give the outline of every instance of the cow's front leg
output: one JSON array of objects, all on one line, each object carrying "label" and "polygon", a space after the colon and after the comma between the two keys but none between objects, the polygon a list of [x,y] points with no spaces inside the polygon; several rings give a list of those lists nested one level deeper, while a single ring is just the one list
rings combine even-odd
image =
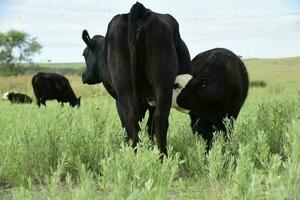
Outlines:
[{"label": "cow's front leg", "polygon": [[153,121],[153,116],[155,111],[155,107],[152,107],[152,106],[148,108],[149,114],[146,126],[147,126],[147,130],[149,135],[150,140],[153,141],[154,139],[154,131],[155,129]]}]

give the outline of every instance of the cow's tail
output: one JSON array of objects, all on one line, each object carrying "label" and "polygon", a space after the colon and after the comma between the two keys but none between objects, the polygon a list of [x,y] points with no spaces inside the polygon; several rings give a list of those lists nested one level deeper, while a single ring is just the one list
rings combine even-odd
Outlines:
[{"label": "cow's tail", "polygon": [[[138,65],[137,44],[137,38],[138,20],[143,18],[147,10],[141,3],[137,2],[132,7],[129,14],[128,19],[128,41],[130,57],[130,74],[132,83],[133,95],[132,99],[133,103],[133,107],[132,111],[135,112],[139,111],[141,106],[140,98],[138,94],[137,87],[137,73]],[[139,118],[141,113],[140,113],[135,113]]]}]

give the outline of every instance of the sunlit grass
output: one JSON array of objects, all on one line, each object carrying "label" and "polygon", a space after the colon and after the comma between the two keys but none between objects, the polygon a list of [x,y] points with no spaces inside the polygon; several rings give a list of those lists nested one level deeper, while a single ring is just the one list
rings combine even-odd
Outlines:
[{"label": "sunlit grass", "polygon": [[[124,131],[121,127],[115,106],[115,102],[100,85],[92,86],[82,85],[80,76],[67,76],[77,96],[82,96],[82,104],[79,109],[66,106],[62,108],[56,101],[47,101],[47,107],[38,108],[35,104],[27,105],[12,105],[8,102],[0,101],[0,199],[300,199],[300,81],[298,64],[300,59],[293,58],[274,61],[264,60],[246,60],[250,79],[267,81],[266,88],[254,87],[249,90],[249,95],[241,111],[234,130],[226,142],[218,132],[210,154],[205,154],[205,143],[201,137],[193,135],[190,129],[188,115],[172,110],[169,120],[168,142],[169,156],[161,163],[156,145],[149,141],[145,127],[145,119],[141,126],[141,141],[136,154],[124,141]],[[31,85],[31,76],[18,76],[16,77],[0,77],[0,89],[2,93],[8,90],[24,92],[33,97]]]}]

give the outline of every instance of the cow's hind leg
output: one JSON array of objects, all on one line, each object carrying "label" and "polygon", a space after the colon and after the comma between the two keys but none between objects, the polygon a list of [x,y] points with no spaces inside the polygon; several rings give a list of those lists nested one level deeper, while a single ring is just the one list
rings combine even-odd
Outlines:
[{"label": "cow's hind leg", "polygon": [[125,110],[121,104],[117,101],[116,102],[116,106],[118,113],[121,123],[122,127],[126,129],[125,130],[126,132],[125,136],[125,140],[127,143],[130,139],[127,133],[127,128],[125,128],[125,119],[126,118],[125,113],[126,113]]},{"label": "cow's hind leg", "polygon": [[136,147],[136,146],[139,141],[138,133],[140,129],[139,124],[140,118],[144,116],[140,113],[144,113],[144,108],[141,108],[142,103],[138,95],[136,96],[134,95],[131,78],[132,77],[127,75],[130,74],[130,70],[128,61],[128,57],[122,52],[120,52],[121,48],[119,42],[117,42],[118,45],[114,46],[114,51],[110,54],[108,60],[111,67],[112,80],[116,92],[117,100],[117,104],[116,102],[118,112],[122,125],[125,128],[127,135],[126,139],[128,142],[129,138],[132,142],[132,147]]},{"label": "cow's hind leg", "polygon": [[[168,120],[170,112],[172,100],[172,92],[174,81],[176,76],[176,72],[174,68],[174,65],[176,70],[176,63],[171,62],[176,60],[175,58],[167,62],[172,65],[165,64],[161,58],[162,57],[157,57],[154,61],[151,66],[156,66],[153,68],[151,80],[152,84],[152,88],[154,88],[154,93],[156,105],[155,110],[153,114],[153,124],[154,132],[156,139],[158,147],[161,153],[167,156],[167,133],[169,124]],[[163,74],[168,74],[168,76],[163,76]],[[167,56],[170,57],[172,56]]]},{"label": "cow's hind leg", "polygon": [[146,60],[146,64],[145,69],[146,76],[152,87],[155,100],[156,106],[153,116],[154,127],[154,131],[157,142],[158,147],[161,153],[167,156],[167,133],[169,124],[168,119],[170,111],[172,99],[172,92],[173,86],[177,73],[178,69],[178,65],[176,51],[173,44],[172,38],[169,34],[171,31],[163,24],[153,24],[157,28],[152,28],[146,31],[146,39],[145,43],[149,45],[145,47],[146,52],[146,56],[150,57],[151,59]]},{"label": "cow's hind leg", "polygon": [[168,119],[170,111],[172,98],[172,89],[170,88],[171,89],[159,90],[157,91],[156,106],[155,111],[153,117],[155,131],[155,135],[157,140],[158,147],[163,154],[167,156],[167,132],[169,124]]},{"label": "cow's hind leg", "polygon": [[155,107],[152,107],[152,106],[148,108],[149,114],[146,126],[147,126],[147,130],[149,135],[150,140],[153,141],[154,139],[154,131],[155,129],[153,121],[153,117],[155,109]]},{"label": "cow's hind leg", "polygon": [[140,129],[140,128],[138,124],[139,119],[134,116],[130,114],[130,109],[126,104],[119,101],[117,103],[117,108],[118,112],[121,122],[122,126],[125,128],[127,135],[126,137],[125,135],[125,139],[127,142],[131,139],[133,148],[136,147],[136,146],[139,141],[138,132]]},{"label": "cow's hind leg", "polygon": [[[131,67],[129,50],[128,41],[128,17],[124,15],[120,15],[114,19],[114,23],[110,23],[106,37],[107,41],[106,46],[107,59],[107,63],[111,77],[112,84],[115,90],[117,102],[118,112],[122,123],[125,128],[127,133],[127,137],[132,140],[132,146],[135,147],[139,141],[138,133],[140,128],[138,123],[143,116],[145,109],[137,88],[139,83],[136,79],[137,77],[141,78],[142,73],[139,73],[135,67]],[[138,59],[137,57],[132,59]]]}]

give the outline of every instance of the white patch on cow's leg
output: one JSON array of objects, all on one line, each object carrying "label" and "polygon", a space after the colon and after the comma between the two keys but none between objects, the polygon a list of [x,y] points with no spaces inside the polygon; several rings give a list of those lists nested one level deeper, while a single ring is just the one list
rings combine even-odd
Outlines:
[{"label": "white patch on cow's leg", "polygon": [[185,109],[181,107],[177,104],[177,98],[178,96],[186,85],[192,78],[192,75],[188,74],[181,74],[183,75],[179,75],[176,77],[174,85],[177,85],[178,87],[173,89],[172,100],[172,108],[174,108],[179,111],[184,113],[188,113],[191,111],[186,109]]},{"label": "white patch on cow's leg", "polygon": [[8,98],[9,92],[7,92],[5,93],[4,94],[2,97],[2,100],[8,100]]}]

